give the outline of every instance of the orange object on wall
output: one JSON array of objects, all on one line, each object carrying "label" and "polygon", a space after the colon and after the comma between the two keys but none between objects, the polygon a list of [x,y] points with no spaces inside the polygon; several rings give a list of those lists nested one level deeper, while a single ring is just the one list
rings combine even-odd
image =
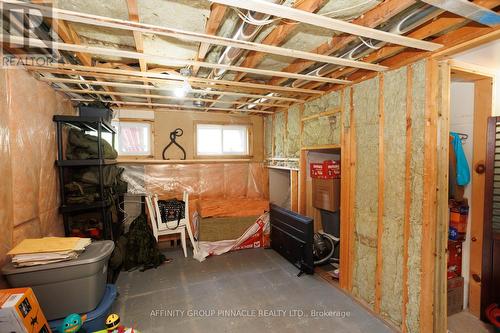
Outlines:
[{"label": "orange object on wall", "polygon": [[269,201],[264,199],[205,199],[197,201],[198,209],[198,213],[203,217],[235,217],[258,216],[262,215],[264,212],[269,210]]}]

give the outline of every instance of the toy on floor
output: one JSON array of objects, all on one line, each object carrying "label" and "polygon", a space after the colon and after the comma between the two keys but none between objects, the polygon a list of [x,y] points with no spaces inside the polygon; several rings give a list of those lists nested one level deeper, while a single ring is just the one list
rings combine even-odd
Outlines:
[{"label": "toy on floor", "polygon": [[116,314],[110,314],[106,320],[106,330],[99,331],[93,333],[139,333],[138,331],[133,329],[134,328],[127,328],[123,326],[120,325],[120,317]]},{"label": "toy on floor", "polygon": [[64,320],[60,329],[61,332],[66,333],[70,333],[83,332],[80,330],[82,326],[86,319],[86,315],[81,316],[77,314],[73,313],[73,314],[68,315]]}]

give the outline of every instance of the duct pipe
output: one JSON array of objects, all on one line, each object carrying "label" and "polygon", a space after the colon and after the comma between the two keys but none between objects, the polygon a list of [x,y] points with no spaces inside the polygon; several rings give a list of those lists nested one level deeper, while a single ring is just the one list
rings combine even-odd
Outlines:
[{"label": "duct pipe", "polygon": [[[380,30],[391,32],[395,34],[401,35],[406,33],[441,14],[444,11],[431,6],[426,5],[413,10],[401,19],[389,24]],[[368,40],[360,38],[360,42],[353,46],[349,46],[339,51],[340,57],[355,60],[359,59],[386,45],[388,43],[368,39]],[[326,64],[306,73],[308,75],[319,76],[323,76],[328,74],[341,67],[340,66],[331,64]],[[302,86],[308,82],[303,80],[296,80],[291,83],[285,84],[294,87],[298,87]]]},{"label": "duct pipe", "polygon": [[[239,27],[236,31],[232,38],[232,39],[236,40],[247,41],[253,41],[257,35],[262,29],[263,25],[257,25],[242,21]],[[229,46],[225,48],[217,62],[220,64],[224,64],[229,65],[234,63],[243,52],[245,50]],[[270,15],[265,14],[251,11],[247,11],[247,16],[257,23],[259,22],[264,23],[270,18]],[[223,69],[214,69],[209,76],[210,78],[217,79],[221,79],[227,71]],[[283,0],[264,0],[276,4],[280,4]]]}]

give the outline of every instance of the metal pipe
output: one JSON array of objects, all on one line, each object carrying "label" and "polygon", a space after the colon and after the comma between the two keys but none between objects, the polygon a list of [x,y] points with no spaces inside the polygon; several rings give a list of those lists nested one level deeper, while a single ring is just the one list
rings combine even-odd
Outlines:
[{"label": "metal pipe", "polygon": [[[239,27],[233,35],[232,39],[237,40],[246,41],[250,41],[254,40],[257,35],[262,29],[263,25],[256,25],[248,23],[249,22],[242,21]],[[233,64],[244,51],[245,50],[229,46],[225,48],[217,62],[220,64]],[[263,22],[267,21],[271,16],[266,14],[261,13],[248,11],[247,14],[249,16],[254,20],[258,22]],[[227,71],[223,69],[215,69],[210,73],[209,78],[217,79],[221,79]],[[264,0],[270,2],[277,3],[281,3],[283,0]]]},{"label": "metal pipe", "polygon": [[[434,18],[444,11],[431,6],[425,5],[416,9],[412,9],[410,13],[399,20],[396,20],[391,24],[381,27],[381,30],[397,34],[404,34],[410,31],[424,23]],[[346,47],[337,52],[341,58],[346,58],[352,60],[356,60],[365,56],[386,45],[387,43],[369,39],[361,40],[356,45]],[[338,65],[327,64],[318,67],[305,73],[306,75],[324,76],[340,68]],[[308,82],[303,80],[290,80],[285,85],[296,87],[302,86]]]}]

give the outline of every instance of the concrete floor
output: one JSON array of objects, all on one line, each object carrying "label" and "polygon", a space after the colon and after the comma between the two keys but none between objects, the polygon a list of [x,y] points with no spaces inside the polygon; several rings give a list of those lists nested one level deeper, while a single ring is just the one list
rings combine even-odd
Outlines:
[{"label": "concrete floor", "polygon": [[448,332],[453,333],[468,333],[472,332],[477,333],[494,333],[494,329],[492,325],[487,324],[481,321],[476,317],[467,311],[463,311],[456,314],[452,315],[448,317]]},{"label": "concrete floor", "polygon": [[[120,315],[122,324],[135,327],[142,332],[252,332],[260,331],[271,332],[316,332],[320,331],[337,332],[393,332],[389,327],[368,312],[361,306],[319,277],[310,275],[296,276],[298,270],[274,251],[261,249],[244,250],[209,258],[201,263],[191,258],[183,258],[181,250],[174,249],[166,252],[167,257],[174,258],[173,262],[145,272],[138,271],[121,273],[117,282],[119,297],[112,310]],[[311,311],[326,315],[322,317],[313,316]]]}]

